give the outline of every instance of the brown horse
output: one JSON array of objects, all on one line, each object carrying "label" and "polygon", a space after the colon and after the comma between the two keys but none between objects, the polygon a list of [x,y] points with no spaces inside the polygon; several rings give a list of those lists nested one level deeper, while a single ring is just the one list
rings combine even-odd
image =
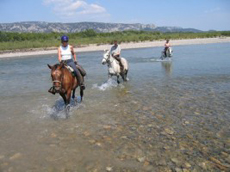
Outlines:
[{"label": "brown horse", "polygon": [[[63,99],[66,106],[66,118],[68,118],[69,108],[70,110],[70,105],[71,93],[73,89],[72,99],[73,98],[74,100],[75,96],[75,90],[79,85],[79,84],[75,76],[73,76],[69,70],[66,67],[65,68],[63,63],[59,64],[55,64],[54,66],[49,66],[51,65],[47,64],[48,66],[51,70],[51,76],[53,84],[53,88],[55,92],[55,93],[59,93]],[[80,87],[80,92],[81,100],[82,102],[84,90]],[[84,77],[81,78],[84,79]]]}]

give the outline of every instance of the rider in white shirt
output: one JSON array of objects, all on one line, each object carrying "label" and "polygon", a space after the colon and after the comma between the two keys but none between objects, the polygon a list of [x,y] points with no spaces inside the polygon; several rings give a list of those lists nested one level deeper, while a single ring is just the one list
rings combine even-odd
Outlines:
[{"label": "rider in white shirt", "polygon": [[170,46],[171,46],[169,42],[169,40],[166,40],[164,51],[165,55],[166,58],[167,54],[166,53]]},{"label": "rider in white shirt", "polygon": [[117,40],[115,40],[114,43],[115,44],[111,47],[110,52],[110,53],[112,56],[114,58],[118,61],[121,69],[121,72],[123,72],[124,67],[121,61],[120,55],[121,53],[121,49],[119,45],[118,44]]},{"label": "rider in white shirt", "polygon": [[[76,55],[74,51],[73,46],[69,45],[68,43],[69,39],[67,35],[66,37],[65,35],[61,37],[61,41],[62,45],[58,48],[58,60],[60,63],[64,63],[73,68],[75,76],[76,76],[77,80],[80,84],[80,87],[83,89],[85,89],[85,85],[84,85],[82,77],[79,71],[76,66],[77,64]],[[49,90],[50,93],[55,94],[54,89],[53,91],[52,86]]]},{"label": "rider in white shirt", "polygon": [[66,64],[74,69],[74,73],[77,79],[80,84],[80,85],[84,90],[85,88],[82,77],[79,71],[76,66],[77,62],[76,55],[74,51],[73,46],[69,45],[68,42],[69,39],[67,35],[66,37],[65,35],[61,37],[62,44],[58,49],[58,59],[60,63],[62,62],[66,63]]}]

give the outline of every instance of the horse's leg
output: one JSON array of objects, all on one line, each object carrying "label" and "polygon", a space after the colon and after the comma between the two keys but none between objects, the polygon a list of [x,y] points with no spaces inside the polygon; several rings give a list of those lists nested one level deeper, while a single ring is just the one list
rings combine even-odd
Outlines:
[{"label": "horse's leg", "polygon": [[73,99],[75,99],[75,89],[73,89],[72,98]]},{"label": "horse's leg", "polygon": [[124,79],[124,81],[128,81],[127,75],[128,71],[129,70],[125,70]]},{"label": "horse's leg", "polygon": [[75,101],[75,92],[76,88],[74,89],[73,90],[72,95],[72,99],[74,100],[75,106],[77,103],[77,98]]},{"label": "horse's leg", "polygon": [[65,93],[60,93],[60,94],[64,101],[64,102],[66,106],[66,98]]},{"label": "horse's leg", "polygon": [[80,90],[81,102],[83,100],[84,90],[80,88]]},{"label": "horse's leg", "polygon": [[121,72],[120,74],[123,80],[124,82],[125,80],[125,76],[124,72]]},{"label": "horse's leg", "polygon": [[71,96],[71,90],[70,88],[67,92],[66,97],[66,119],[69,118],[70,102]]},{"label": "horse's leg", "polygon": [[119,75],[117,75],[117,83],[120,84],[119,77]]}]

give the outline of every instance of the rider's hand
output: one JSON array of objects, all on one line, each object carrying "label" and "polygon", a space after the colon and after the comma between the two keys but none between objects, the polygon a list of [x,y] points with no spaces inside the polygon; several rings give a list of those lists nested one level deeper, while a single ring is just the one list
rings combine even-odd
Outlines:
[{"label": "rider's hand", "polygon": [[77,65],[77,61],[74,61],[75,65]]}]

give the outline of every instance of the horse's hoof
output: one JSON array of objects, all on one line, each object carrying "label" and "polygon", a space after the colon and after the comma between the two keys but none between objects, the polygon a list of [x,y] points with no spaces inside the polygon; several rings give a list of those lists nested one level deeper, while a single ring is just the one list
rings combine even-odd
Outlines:
[{"label": "horse's hoof", "polygon": [[66,108],[66,119],[70,118],[69,117],[70,105],[67,105]]}]

